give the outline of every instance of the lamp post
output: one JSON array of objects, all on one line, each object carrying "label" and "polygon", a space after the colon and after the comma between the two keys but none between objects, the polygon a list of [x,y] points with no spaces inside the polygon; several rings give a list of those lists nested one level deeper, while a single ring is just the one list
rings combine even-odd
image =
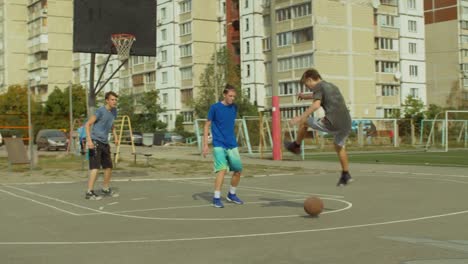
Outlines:
[{"label": "lamp post", "polygon": [[32,125],[31,106],[31,90],[32,86],[31,82],[34,80],[36,84],[40,82],[40,76],[36,76],[28,80],[28,124],[29,144],[29,148],[30,164],[30,168],[31,172],[32,172],[34,165],[34,156],[33,149],[34,151],[33,142],[33,132]]}]

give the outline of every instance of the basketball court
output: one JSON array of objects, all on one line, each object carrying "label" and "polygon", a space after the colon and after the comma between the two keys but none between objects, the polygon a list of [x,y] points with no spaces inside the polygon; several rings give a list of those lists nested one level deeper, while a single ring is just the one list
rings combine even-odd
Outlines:
[{"label": "basketball court", "polygon": [[[468,263],[468,209],[467,200],[468,174],[461,168],[425,168],[413,166],[376,166],[356,164],[353,177],[357,180],[345,188],[335,187],[337,173],[324,170],[306,175],[287,174],[244,177],[238,192],[246,204],[238,205],[225,202],[225,208],[219,209],[211,207],[212,178],[169,178],[156,180],[144,179],[121,180],[114,183],[121,196],[97,201],[87,201],[79,194],[83,187],[84,182],[19,184],[0,185],[1,226],[0,255],[3,263],[81,263],[87,261],[111,263],[361,263],[402,263],[421,264],[444,263],[452,264]],[[310,196],[319,196],[325,204],[325,211],[318,217],[309,217],[303,211],[303,201]]]}]

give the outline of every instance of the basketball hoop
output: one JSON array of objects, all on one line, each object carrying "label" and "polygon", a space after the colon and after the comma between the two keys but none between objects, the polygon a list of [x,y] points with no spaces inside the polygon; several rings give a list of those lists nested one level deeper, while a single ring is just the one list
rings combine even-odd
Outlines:
[{"label": "basketball hoop", "polygon": [[129,58],[130,52],[132,45],[136,39],[134,35],[122,33],[123,34],[113,34],[111,35],[111,39],[117,51],[118,58],[122,61],[123,61]]}]

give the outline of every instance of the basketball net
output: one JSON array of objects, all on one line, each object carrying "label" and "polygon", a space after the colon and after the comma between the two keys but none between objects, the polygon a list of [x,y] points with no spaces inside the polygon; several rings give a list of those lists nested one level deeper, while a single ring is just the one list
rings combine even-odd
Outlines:
[{"label": "basketball net", "polygon": [[130,34],[112,34],[111,37],[112,42],[116,49],[118,57],[121,61],[127,60],[129,57],[131,48],[136,39],[134,35]]}]

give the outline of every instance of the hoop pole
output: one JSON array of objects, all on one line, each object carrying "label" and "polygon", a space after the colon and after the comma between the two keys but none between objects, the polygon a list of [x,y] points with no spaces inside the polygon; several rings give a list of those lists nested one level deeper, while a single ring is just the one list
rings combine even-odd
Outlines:
[{"label": "hoop pole", "polygon": [[445,152],[448,152],[448,112],[450,111],[446,111],[445,114],[445,126],[443,132],[444,130],[445,136]]},{"label": "hoop pole", "polygon": [[99,89],[100,90],[95,91],[95,94],[98,94],[105,86],[114,76],[120,69],[128,60],[128,57],[126,60],[122,61],[118,68],[116,69],[106,81]]}]

